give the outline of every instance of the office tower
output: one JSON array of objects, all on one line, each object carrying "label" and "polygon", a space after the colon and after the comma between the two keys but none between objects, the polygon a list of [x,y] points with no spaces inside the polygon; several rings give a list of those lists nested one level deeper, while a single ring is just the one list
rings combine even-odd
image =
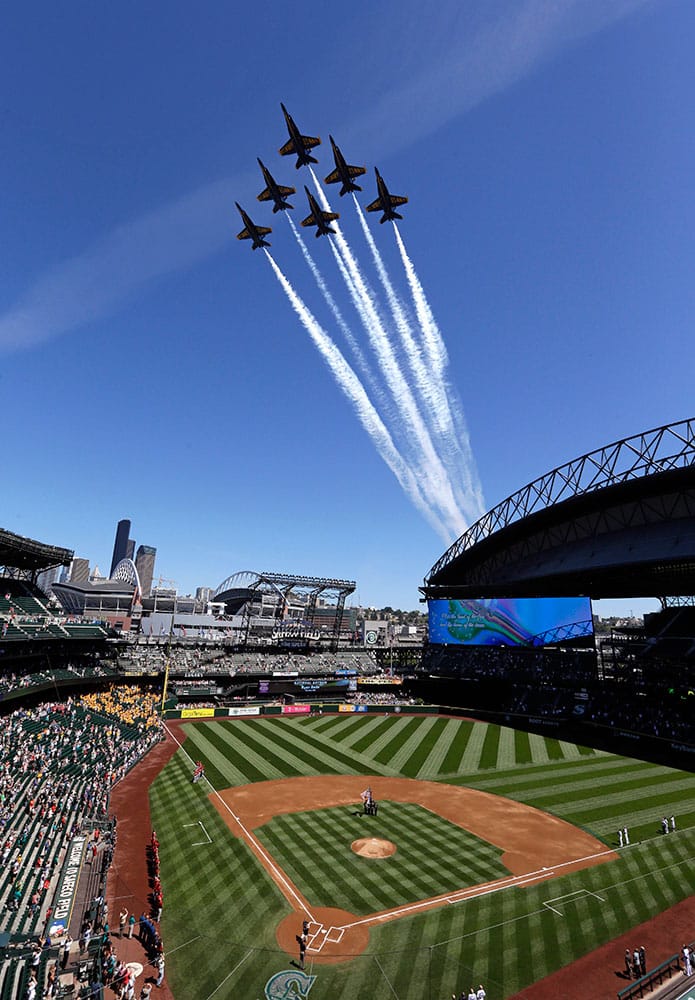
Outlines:
[{"label": "office tower", "polygon": [[135,540],[129,538],[127,543],[126,554],[126,558],[133,560],[135,552]]},{"label": "office tower", "polygon": [[88,559],[80,558],[74,558],[71,564],[69,576],[69,582],[76,583],[85,583],[89,581],[90,568]]},{"label": "office tower", "polygon": [[52,594],[52,585],[57,579],[59,570],[58,566],[47,569],[39,574],[36,581],[38,587],[45,594],[49,596]]},{"label": "office tower", "polygon": [[135,564],[140,582],[142,597],[148,597],[150,594],[154,572],[156,553],[156,548],[148,545],[140,545],[137,550]]},{"label": "office tower", "polygon": [[116,567],[121,560],[127,557],[129,535],[131,524],[130,519],[124,519],[118,522],[113,551],[113,555],[109,577],[112,577]]}]

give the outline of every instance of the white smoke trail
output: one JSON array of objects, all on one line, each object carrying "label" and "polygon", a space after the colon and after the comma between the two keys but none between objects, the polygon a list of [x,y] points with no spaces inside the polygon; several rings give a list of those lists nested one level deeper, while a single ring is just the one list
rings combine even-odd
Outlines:
[{"label": "white smoke trail", "polygon": [[440,378],[432,377],[434,373],[429,370],[423,360],[421,351],[412,334],[409,318],[394,288],[356,196],[353,193],[353,200],[360,224],[386,295],[389,306],[420,395],[428,411],[432,413],[437,433],[450,441],[453,433],[453,422],[446,390]]},{"label": "white smoke trail", "polygon": [[415,478],[396,447],[390,434],[370,400],[359,379],[336,345],[320,325],[279,267],[266,248],[265,254],[278,280],[300,320],[331,371],[339,387],[352,404],[360,422],[372,440],[380,456],[396,478],[407,495],[445,542],[450,537],[447,529],[424,498]]},{"label": "white smoke trail", "polygon": [[[416,313],[423,335],[423,346],[432,368],[433,377],[446,392],[445,372],[448,362],[448,354],[441,334],[411,260],[408,255],[397,225],[394,220],[393,227],[397,243],[408,281]],[[465,504],[464,509],[471,520],[477,520],[485,511],[483,495],[472,452],[468,430],[464,419],[458,407],[452,407],[449,412],[453,425],[452,433],[456,441],[463,460],[463,472],[465,488]]]},{"label": "white smoke trail", "polygon": [[344,318],[340,309],[327,286],[313,258],[295,224],[291,216],[287,215],[287,219],[305,260],[337,324],[354,355],[358,366],[363,377],[367,382],[372,393],[378,398],[384,396],[377,384],[374,375],[361,347]]},{"label": "white smoke trail", "polygon": [[392,222],[398,247],[407,277],[418,319],[423,332],[423,342],[430,362],[441,378],[448,362],[448,356],[445,344],[435,320],[421,284],[417,276],[413,265],[407,253],[396,223]]},{"label": "white smoke trail", "polygon": [[[418,459],[414,464],[420,489],[441,512],[454,538],[463,533],[469,524],[459,507],[446,469],[431,439],[409,385],[400,368],[383,322],[378,312],[373,295],[365,283],[356,260],[337,223],[333,223],[336,232],[334,254],[341,257],[351,279],[348,288],[366,331],[388,388],[400,413],[410,439],[415,442]],[[323,211],[331,211],[330,205],[314,171],[309,168]]]}]

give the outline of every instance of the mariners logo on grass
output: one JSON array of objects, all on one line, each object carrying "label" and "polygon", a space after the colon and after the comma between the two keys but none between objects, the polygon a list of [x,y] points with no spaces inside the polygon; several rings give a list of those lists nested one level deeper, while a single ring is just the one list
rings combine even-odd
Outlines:
[{"label": "mariners logo on grass", "polygon": [[269,1000],[295,1000],[308,997],[310,991],[317,977],[297,970],[284,970],[271,977],[265,985],[265,997]]}]

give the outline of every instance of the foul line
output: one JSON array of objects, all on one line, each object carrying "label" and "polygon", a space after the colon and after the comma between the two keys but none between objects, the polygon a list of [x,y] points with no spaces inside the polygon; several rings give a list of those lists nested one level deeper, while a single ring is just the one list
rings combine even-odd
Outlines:
[{"label": "foul line", "polygon": [[238,969],[254,951],[254,949],[250,949],[247,953],[237,964],[208,997],[207,1000],[210,1000]]},{"label": "foul line", "polygon": [[399,1000],[398,996],[391,982],[385,972],[379,961],[377,956],[374,956],[374,959],[387,983],[396,1000]]},{"label": "foul line", "polygon": [[192,943],[200,938],[200,935],[196,935],[196,936],[192,938],[180,945],[173,948],[167,950],[166,954],[168,956]]},{"label": "foul line", "polygon": [[447,903],[451,905],[471,899],[531,883],[537,883],[556,876],[556,870],[615,854],[611,849],[558,864],[551,869],[545,868],[515,876],[509,876],[494,882],[462,889],[456,892],[443,894],[390,910],[371,915],[341,926],[346,929],[358,926],[384,923],[423,909],[432,909]]},{"label": "foul line", "polygon": [[[239,826],[245,839],[254,852],[262,861],[271,873],[275,882],[293,907],[300,912],[305,912],[313,922],[313,915],[309,907],[308,901],[303,898],[295,887],[258,840],[248,829],[214,787],[205,775],[203,779],[208,784],[213,793]],[[194,761],[183,745],[165,723],[164,728],[192,764]]]}]

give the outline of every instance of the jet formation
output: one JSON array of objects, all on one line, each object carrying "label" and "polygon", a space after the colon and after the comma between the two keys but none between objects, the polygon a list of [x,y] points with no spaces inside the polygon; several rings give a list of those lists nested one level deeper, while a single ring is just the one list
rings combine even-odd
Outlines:
[{"label": "jet formation", "polygon": [[[308,151],[321,144],[321,138],[302,135],[293,119],[283,104],[281,104],[289,136],[289,140],[278,150],[281,156],[293,155],[297,157],[295,167],[308,166],[319,161]],[[336,168],[324,178],[324,184],[341,183],[340,195],[363,190],[354,180],[367,172],[365,167],[348,164],[333,137],[329,136]],[[293,208],[287,198],[296,193],[295,187],[279,185],[259,157],[258,161],[266,186],[256,198],[261,202],[273,201],[273,214]],[[391,195],[384,181],[376,167],[377,198],[365,208],[369,212],[382,211],[380,222],[404,218],[394,209],[408,202],[407,196]],[[317,200],[305,185],[310,213],[300,224],[304,227],[316,227],[315,237],[336,233],[329,223],[339,218],[339,214],[321,210]],[[256,225],[239,204],[235,203],[244,223],[244,228],[236,237],[241,240],[252,239],[252,249],[271,246],[265,237],[272,232],[272,228]]]}]

